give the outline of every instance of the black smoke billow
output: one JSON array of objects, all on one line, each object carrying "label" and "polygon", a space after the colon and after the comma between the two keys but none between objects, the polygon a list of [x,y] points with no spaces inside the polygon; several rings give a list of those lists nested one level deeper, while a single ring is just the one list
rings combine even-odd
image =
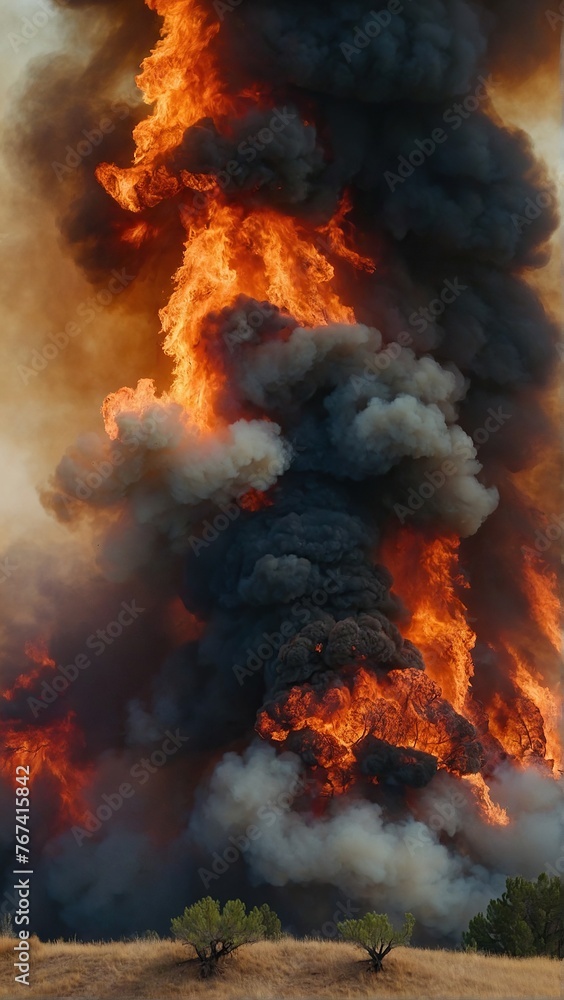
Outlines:
[{"label": "black smoke billow", "polygon": [[[107,678],[123,716],[123,729],[107,735],[105,774],[120,775],[134,752],[174,725],[191,737],[190,751],[171,771],[165,788],[179,804],[167,817],[168,856],[156,862],[149,847],[162,797],[156,786],[79,850],[64,834],[46,846],[41,876],[46,920],[86,936],[139,930],[139,904],[151,897],[163,928],[175,906],[202,893],[194,870],[231,835],[252,825],[263,802],[283,793],[302,771],[319,778],[335,750],[310,727],[290,732],[278,754],[253,732],[259,714],[284,727],[287,694],[298,687],[314,699],[352,694],[358,665],[395,690],[430,729],[440,724],[448,737],[445,753],[414,750],[396,732],[368,732],[355,748],[355,786],[332,798],[321,777],[312,796],[301,796],[216,887],[219,895],[233,887],[254,900],[256,883],[276,886],[276,903],[297,926],[299,886],[346,892],[363,903],[413,912],[435,941],[454,935],[514,871],[534,875],[560,843],[563,816],[551,775],[512,767],[492,735],[453,710],[427,675],[421,653],[400,633],[409,612],[393,592],[393,580],[375,553],[395,520],[393,507],[425,474],[449,459],[456,472],[411,521],[421,531],[462,536],[462,561],[471,586],[468,601],[478,638],[472,691],[484,704],[496,689],[512,704],[518,692],[491,648],[496,627],[510,627],[522,605],[519,544],[531,545],[543,516],[525,506],[510,477],[531,464],[540,441],[550,444],[556,435],[542,405],[556,362],[556,327],[527,279],[527,270],[543,264],[557,222],[554,187],[525,133],[500,122],[487,98],[454,129],[443,116],[491,74],[516,75],[525,31],[538,53],[550,50],[538,4],[467,3],[462,0],[413,0],[356,53],[349,48],[381,3],[246,2],[223,14],[212,48],[232,88],[270,87],[272,109],[259,104],[238,117],[206,119],[188,129],[164,165],[179,179],[184,170],[217,179],[224,199],[248,209],[264,205],[296,218],[306,228],[326,226],[347,189],[358,245],[378,262],[372,275],[332,258],[342,296],[353,300],[358,323],[305,328],[277,303],[259,303],[242,296],[205,320],[199,349],[228,376],[216,402],[225,425],[202,446],[197,429],[177,404],[155,398],[153,429],[87,502],[70,503],[74,483],[87,473],[93,447],[78,439],[59,464],[44,503],[70,520],[115,514],[102,559],[104,569],[123,578],[140,573],[148,584],[155,564],[202,626],[198,635],[164,658],[152,649],[135,684],[135,669],[124,662],[128,685]],[[108,237],[128,216],[88,182],[64,218],[73,251],[95,281]],[[127,66],[140,36],[156,27],[140,2],[93,5],[119,24],[112,51]],[[490,772],[511,824],[490,829],[477,815],[470,791],[456,776]],[[385,176],[441,126],[447,137],[407,178],[391,187]],[[186,190],[166,204],[142,205],[142,216],[177,239],[175,213],[199,192]],[[267,126],[276,108],[293,116],[275,138],[250,158],[248,138]],[[511,417],[479,454],[471,434],[499,406]],[[62,64],[37,70],[32,93],[59,94],[68,70]],[[449,278],[461,291],[438,318],[414,323]],[[548,191],[551,204],[528,226],[519,225],[525,206]],[[101,76],[93,66],[81,76],[85,101],[95,103]],[[211,543],[202,538],[202,527],[226,507],[225,526]],[[119,903],[102,874],[107,858],[120,867]],[[134,412],[117,416],[119,444],[139,419]],[[433,824],[456,788],[462,791],[449,819]],[[28,120],[28,150],[42,130]],[[258,491],[261,509],[250,509],[244,498]],[[95,451],[102,459],[111,445],[101,436]],[[389,351],[407,329],[409,345]],[[77,702],[79,721],[86,721],[89,707]],[[94,227],[92,204],[104,208]]]}]

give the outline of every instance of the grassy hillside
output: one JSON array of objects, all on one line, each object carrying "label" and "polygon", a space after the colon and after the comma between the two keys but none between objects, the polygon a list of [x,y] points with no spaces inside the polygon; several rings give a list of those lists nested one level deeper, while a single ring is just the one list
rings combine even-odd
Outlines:
[{"label": "grassy hillside", "polygon": [[367,971],[360,960],[362,953],[349,944],[317,941],[297,941],[289,938],[276,942],[262,942],[244,947],[224,963],[224,972],[214,980],[200,981],[195,964],[180,964],[189,953],[182,945],[168,940],[102,944],[45,944],[33,939],[31,989],[14,983],[12,940],[0,939],[0,998],[71,998],[168,1000],[183,997],[192,1000],[298,1000],[302,998],[400,998],[418,1000],[432,998],[467,998],[473,1000],[484,998],[540,998],[560,996],[561,963],[543,958],[528,959],[490,958],[473,954],[401,948],[387,958],[387,968],[377,976]]}]

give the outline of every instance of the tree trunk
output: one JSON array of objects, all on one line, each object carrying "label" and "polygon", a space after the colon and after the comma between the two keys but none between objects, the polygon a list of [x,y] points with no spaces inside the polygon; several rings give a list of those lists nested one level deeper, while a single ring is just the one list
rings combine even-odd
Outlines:
[{"label": "tree trunk", "polygon": [[209,978],[215,974],[217,970],[218,956],[216,955],[212,955],[205,958],[200,958],[200,974],[201,978]]}]

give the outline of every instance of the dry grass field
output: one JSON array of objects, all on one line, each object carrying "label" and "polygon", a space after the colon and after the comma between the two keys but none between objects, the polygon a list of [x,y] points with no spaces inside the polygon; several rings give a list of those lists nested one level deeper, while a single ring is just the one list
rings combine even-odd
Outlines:
[{"label": "dry grass field", "polygon": [[527,959],[498,958],[452,952],[401,948],[389,955],[385,971],[375,976],[362,965],[362,952],[345,943],[283,939],[278,942],[262,942],[244,947],[224,962],[223,973],[213,980],[200,980],[194,963],[182,964],[189,952],[183,945],[168,940],[102,944],[42,943],[32,938],[31,988],[14,983],[12,940],[0,938],[0,997],[13,1000],[17,997],[104,1000],[116,1000],[189,998],[193,1000],[273,1000],[381,998],[401,998],[405,1000],[425,1000],[429,998],[464,998],[476,1000],[483,998],[549,998],[561,996],[562,963],[543,958]]}]

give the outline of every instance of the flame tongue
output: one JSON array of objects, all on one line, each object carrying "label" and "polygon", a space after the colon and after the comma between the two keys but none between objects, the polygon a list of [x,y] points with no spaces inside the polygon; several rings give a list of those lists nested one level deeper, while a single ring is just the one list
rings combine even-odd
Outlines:
[{"label": "flame tongue", "polygon": [[[82,793],[89,783],[92,767],[83,762],[77,763],[77,759],[84,747],[84,740],[73,711],[69,711],[64,718],[41,723],[40,716],[36,725],[30,725],[11,721],[7,710],[3,719],[0,715],[0,742],[4,748],[1,757],[0,771],[10,783],[15,784],[16,770],[19,765],[29,767],[29,777],[33,791],[41,779],[52,782],[58,793],[54,798],[55,805],[50,818],[50,825],[57,827],[82,820],[86,807],[82,800]],[[2,693],[2,698],[10,705],[15,704],[23,694],[26,698],[39,689],[39,681],[55,669],[56,664],[49,654],[46,640],[35,643],[26,643],[25,654],[37,667],[21,673],[11,688]]]},{"label": "flame tongue", "polygon": [[84,747],[84,741],[77,723],[75,713],[70,711],[63,719],[45,725],[29,726],[0,722],[0,741],[3,746],[1,771],[9,782],[15,785],[16,769],[20,765],[28,767],[32,795],[41,780],[49,782],[57,792],[49,799],[54,805],[50,811],[49,824],[51,828],[62,829],[83,819],[86,809],[82,796],[90,781],[92,768],[84,763],[75,764],[77,753]]}]

